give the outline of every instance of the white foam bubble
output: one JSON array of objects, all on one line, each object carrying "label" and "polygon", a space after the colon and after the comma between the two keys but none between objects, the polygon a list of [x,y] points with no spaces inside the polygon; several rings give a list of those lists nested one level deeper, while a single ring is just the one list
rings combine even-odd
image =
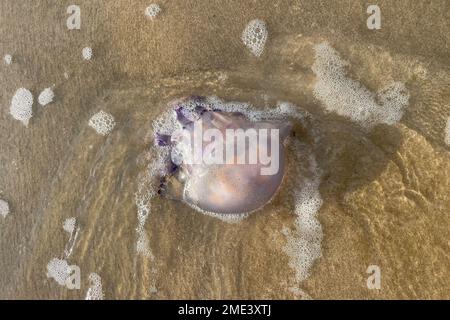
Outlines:
[{"label": "white foam bubble", "polygon": [[[282,230],[286,237],[286,244],[283,249],[290,258],[289,264],[295,272],[296,280],[300,282],[306,279],[309,275],[309,271],[315,260],[321,257],[321,242],[323,237],[322,228],[317,218],[317,214],[323,203],[319,190],[321,175],[312,152],[308,152],[310,155],[308,160],[309,164],[308,172],[313,175],[306,178],[304,173],[298,171],[296,181],[304,181],[298,185],[294,191],[295,203],[295,214],[296,216],[294,230],[286,229]],[[298,163],[303,160],[302,154],[305,154],[305,148],[296,140],[292,147],[297,158]]]},{"label": "white foam bubble", "polygon": [[189,206],[202,214],[216,218],[224,222],[232,224],[234,223],[238,223],[247,218],[250,214],[251,213],[238,213],[224,214],[216,213],[204,210],[195,205],[190,203],[186,201],[185,203]]},{"label": "white foam bubble", "polygon": [[261,56],[265,46],[268,37],[268,33],[266,25],[264,21],[257,19],[250,21],[244,30],[242,34],[242,40],[245,46],[257,57]]},{"label": "white foam bubble", "polygon": [[66,244],[64,251],[64,254],[66,259],[70,257],[72,253],[76,243],[77,238],[78,238],[80,227],[77,227],[76,224],[77,222],[75,217],[72,217],[65,220],[63,226],[63,230],[67,232],[70,236],[69,240]]},{"label": "white foam bubble", "polygon": [[225,112],[239,112],[245,115],[246,118],[251,121],[276,120],[283,121],[289,119],[293,119],[302,121],[310,114],[306,111],[298,108],[293,104],[288,102],[278,102],[276,107],[255,108],[254,106],[248,103],[231,101],[232,102],[225,102],[215,96],[207,96],[205,106],[209,105]]},{"label": "white foam bubble", "polygon": [[4,218],[9,214],[10,210],[8,202],[2,199],[0,199],[0,216],[2,216]]},{"label": "white foam bubble", "polygon": [[104,136],[108,135],[114,128],[116,124],[114,118],[111,114],[101,110],[90,118],[89,122],[89,126],[96,130],[97,133]]},{"label": "white foam bubble", "polygon": [[450,117],[448,117],[446,126],[445,131],[445,139],[444,139],[446,144],[450,146]]},{"label": "white foam bubble", "polygon": [[84,60],[91,60],[93,56],[93,51],[91,47],[86,47],[82,49],[82,56]]},{"label": "white foam bubble", "polygon": [[161,11],[161,7],[157,4],[152,4],[148,6],[145,11],[146,16],[148,17],[152,20],[158,16]]},{"label": "white foam bubble", "polygon": [[175,113],[171,110],[166,112],[165,112],[153,122],[152,126],[154,132],[159,132],[157,133],[168,135],[172,134],[175,130],[181,128],[181,127],[177,121]]},{"label": "white foam bubble", "polygon": [[72,235],[73,231],[74,233],[76,222],[76,218],[74,217],[72,217],[65,220],[63,226],[63,230]]},{"label": "white foam bubble", "polygon": [[45,106],[53,102],[53,100],[55,96],[53,91],[52,88],[45,88],[40,94],[38,98],[38,101],[41,106]]},{"label": "white foam bubble", "polygon": [[66,281],[67,279],[70,275],[71,269],[69,265],[66,260],[55,258],[53,258],[47,265],[47,277],[49,278],[53,278],[59,285],[64,286],[66,285]]},{"label": "white foam bubble", "polygon": [[[154,259],[154,257],[150,248],[149,238],[148,237],[145,230],[145,223],[147,220],[148,215],[145,219],[138,222],[137,232],[138,238],[136,244],[136,251],[140,254],[152,260]],[[139,216],[139,212],[140,208],[138,208],[138,214]]]},{"label": "white foam bubble", "polygon": [[21,121],[27,127],[29,122],[32,116],[32,107],[34,99],[32,93],[27,89],[23,88],[19,88],[16,92],[12,99],[10,109],[10,113],[14,119]]},{"label": "white foam bubble", "polygon": [[87,291],[86,295],[85,300],[102,300],[104,299],[104,295],[102,285],[101,277],[96,273],[91,273],[89,276],[90,286]]},{"label": "white foam bubble", "polygon": [[[408,105],[409,99],[409,94],[403,83],[395,82],[380,90],[377,94],[373,93],[363,86],[358,82],[347,77],[346,67],[349,66],[349,62],[341,59],[338,53],[325,42],[315,46],[315,61],[312,68],[317,77],[313,95],[324,104],[323,105],[327,111],[336,113],[358,123],[362,126],[368,128],[380,123],[393,124],[399,121],[403,117],[404,108]],[[376,102],[378,97],[380,103]]]},{"label": "white foam bubble", "polygon": [[13,60],[13,58],[10,54],[6,54],[4,57],[4,63],[7,65],[11,65]]},{"label": "white foam bubble", "polygon": [[137,208],[137,212],[138,224],[136,228],[137,234],[136,250],[140,254],[153,260],[154,258],[150,248],[149,241],[145,228],[145,225],[151,213],[152,204],[151,201],[153,197],[157,195],[157,186],[158,178],[163,174],[167,161],[170,156],[168,148],[159,148],[152,146],[150,153],[154,156],[153,161],[150,162],[147,167],[146,174],[140,178],[138,185],[138,189],[135,195],[135,201]]}]

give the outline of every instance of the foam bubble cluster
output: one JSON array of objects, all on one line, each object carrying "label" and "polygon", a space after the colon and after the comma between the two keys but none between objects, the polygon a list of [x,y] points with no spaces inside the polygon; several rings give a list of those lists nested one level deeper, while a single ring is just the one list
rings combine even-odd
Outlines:
[{"label": "foam bubble cluster", "polygon": [[292,103],[280,101],[275,107],[255,108],[252,104],[241,102],[226,102],[215,96],[208,96],[206,100],[205,106],[211,106],[213,107],[229,113],[238,112],[244,114],[246,118],[252,121],[260,121],[273,119],[274,120],[281,120],[294,119],[302,121],[309,115],[306,111],[299,109]]},{"label": "foam bubble cluster", "polygon": [[53,102],[54,96],[55,96],[53,91],[52,88],[45,88],[40,94],[38,98],[38,101],[41,106],[45,106]]},{"label": "foam bubble cluster", "polygon": [[[140,254],[146,257],[153,259],[153,255],[150,248],[149,241],[148,237],[145,230],[145,225],[148,218],[151,212],[151,203],[150,199],[154,196],[152,185],[148,189],[144,187],[148,181],[141,181],[139,188],[140,189],[136,195],[136,201],[138,216],[138,224],[136,229],[138,238],[136,244],[136,251]],[[148,180],[152,180],[152,176],[148,176]],[[145,188],[146,191],[141,190]]]},{"label": "foam bubble cluster", "polygon": [[72,217],[65,220],[63,226],[63,230],[70,234],[72,234],[74,232],[76,223],[76,218],[74,217]]},{"label": "foam bubble cluster", "polygon": [[315,61],[312,68],[317,78],[314,90],[314,96],[322,102],[327,111],[336,113],[358,123],[362,126],[368,128],[380,123],[393,124],[399,121],[403,117],[404,108],[408,105],[409,99],[409,94],[403,83],[395,82],[381,90],[377,94],[373,93],[356,81],[351,79],[346,76],[346,67],[350,64],[346,61],[341,59],[337,51],[335,50],[325,42],[315,46]]},{"label": "foam bubble cluster", "polygon": [[10,109],[10,113],[14,119],[21,121],[27,127],[29,122],[32,116],[32,107],[34,99],[32,93],[27,89],[23,88],[19,88],[16,92],[12,99]]},{"label": "foam bubble cluster", "polygon": [[242,34],[242,40],[245,46],[257,57],[261,56],[265,46],[268,37],[268,33],[266,25],[264,21],[256,19],[249,22]]},{"label": "foam bubble cluster", "polygon": [[445,131],[445,143],[450,146],[450,117],[448,117],[446,126]]},{"label": "foam bubble cluster", "polygon": [[116,123],[115,122],[114,117],[110,114],[102,110],[101,110],[90,118],[88,125],[94,129],[95,129],[98,134],[105,136],[109,134],[114,128]]},{"label": "foam bubble cluster", "polygon": [[145,11],[146,16],[153,20],[161,11],[161,9],[159,5],[157,4],[152,4],[148,6]]},{"label": "foam bubble cluster", "polygon": [[66,219],[63,224],[63,230],[67,232],[68,233],[70,237],[66,245],[64,250],[64,254],[66,259],[70,257],[72,253],[77,240],[80,228],[76,226],[77,221],[75,217],[71,217],[71,218]]},{"label": "foam bubble cluster", "polygon": [[101,277],[96,273],[91,273],[89,276],[90,286],[87,291],[86,295],[85,300],[102,300],[104,299],[104,295],[102,287]]},{"label": "foam bubble cluster", "polygon": [[0,216],[2,216],[4,218],[8,215],[10,211],[8,202],[2,199],[0,199]]},{"label": "foam bubble cluster", "polygon": [[6,54],[4,57],[4,63],[7,65],[11,65],[11,64],[13,60],[12,56],[10,54]]},{"label": "foam bubble cluster", "polygon": [[[319,190],[321,176],[314,157],[311,153],[309,160],[309,165],[308,172],[312,173],[313,177],[307,177],[299,171],[298,176],[296,181],[305,181],[300,185],[298,185],[294,191],[295,203],[295,213],[296,217],[295,224],[295,230],[286,229],[282,230],[286,237],[287,242],[283,249],[290,258],[289,266],[295,271],[296,279],[299,283],[309,277],[309,271],[315,260],[321,257],[321,243],[323,236],[322,228],[317,218],[317,214],[323,203]],[[301,163],[301,155],[305,153],[304,147],[296,140],[292,147],[297,158],[297,163]]]},{"label": "foam bubble cluster", "polygon": [[93,51],[91,47],[86,47],[82,49],[82,55],[84,60],[91,60],[93,56]]},{"label": "foam bubble cluster", "polygon": [[70,275],[71,269],[69,265],[66,260],[55,258],[53,258],[47,265],[47,277],[49,278],[53,278],[59,285],[64,286],[66,285],[66,281],[67,279]]},{"label": "foam bubble cluster", "polygon": [[137,208],[137,212],[138,224],[136,229],[138,238],[136,245],[136,251],[146,257],[153,259],[153,255],[149,245],[149,240],[145,228],[146,222],[151,213],[151,201],[153,197],[157,195],[157,188],[155,184],[155,179],[162,174],[166,165],[166,159],[170,156],[168,150],[161,149],[163,150],[158,153],[158,149],[152,146],[151,154],[156,158],[148,165],[145,176],[141,178],[138,185],[138,189],[135,195],[135,201]]}]

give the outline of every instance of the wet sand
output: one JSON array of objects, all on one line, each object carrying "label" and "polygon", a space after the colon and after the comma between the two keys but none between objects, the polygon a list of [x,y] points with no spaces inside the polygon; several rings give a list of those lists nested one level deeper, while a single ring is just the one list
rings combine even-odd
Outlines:
[{"label": "wet sand", "polygon": [[[159,1],[163,12],[152,22],[144,14],[146,1],[80,1],[83,25],[79,31],[67,31],[66,22],[68,1],[4,1],[0,3],[0,55],[12,54],[13,64],[0,66],[0,198],[8,201],[12,212],[0,221],[0,299],[83,299],[89,286],[88,276],[92,271],[100,275],[106,299],[241,298],[386,299],[448,299],[450,290],[449,248],[450,170],[449,148],[444,141],[445,126],[450,113],[450,7],[447,1],[378,1],[382,11],[382,30],[371,31],[366,28],[366,3],[358,1],[341,1],[331,4],[326,1]],[[317,215],[323,230],[322,255],[312,266],[308,279],[298,284],[283,248],[287,242],[282,228],[293,228],[294,217],[290,191],[296,181],[286,182],[272,203],[238,224],[230,224],[201,214],[182,203],[155,198],[145,228],[153,257],[136,253],[137,210],[135,197],[139,182],[151,159],[152,121],[165,111],[170,100],[192,94],[218,96],[225,100],[245,101],[260,107],[275,105],[277,101],[288,101],[313,114],[322,133],[321,143],[315,146],[316,159],[323,173],[319,190],[324,202]],[[393,80],[404,83],[410,94],[409,103],[399,124],[380,125],[367,132],[347,118],[328,113],[314,95],[314,45],[327,41],[349,64],[349,75],[374,93]],[[81,290],[67,290],[46,276],[48,261],[62,256],[69,237],[62,227],[65,220],[72,216],[78,220],[80,232],[68,261],[81,269]],[[9,107],[15,91],[21,87],[29,88],[36,98],[42,90],[54,84],[55,102],[43,108],[35,102],[28,129],[10,116]],[[249,21],[258,17],[266,22],[270,35],[261,58],[256,58],[243,46],[240,35]],[[99,136],[87,124],[90,117],[101,109],[114,115],[117,125],[108,137]],[[368,265],[379,265],[383,274],[381,290],[369,290],[366,285]],[[90,61],[82,61],[81,49],[91,45],[95,57]],[[290,170],[299,165],[290,159]],[[297,138],[308,139],[307,132]]]}]

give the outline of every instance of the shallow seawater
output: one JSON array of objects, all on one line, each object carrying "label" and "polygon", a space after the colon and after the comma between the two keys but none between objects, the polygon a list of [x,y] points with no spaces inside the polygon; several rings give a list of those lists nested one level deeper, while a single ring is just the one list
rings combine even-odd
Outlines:
[{"label": "shallow seawater", "polygon": [[[449,21],[442,13],[421,8],[425,18],[402,1],[394,7],[382,6],[384,26],[376,36],[365,30],[365,6],[349,0],[347,9],[352,19],[339,18],[341,5],[295,4],[288,1],[265,2],[256,6],[230,1],[213,4],[179,1],[161,1],[161,14],[149,21],[142,0],[130,8],[123,0],[109,6],[100,1],[83,1],[83,12],[93,20],[84,19],[81,31],[69,32],[63,19],[66,6],[52,6],[47,0],[33,6],[5,0],[0,6],[0,54],[12,53],[13,63],[0,66],[0,147],[0,198],[9,202],[10,214],[0,218],[0,297],[82,299],[96,294],[99,283],[105,299],[211,299],[442,298],[450,297],[449,245],[450,159],[445,130],[450,112],[450,49],[433,36],[433,26],[423,25],[426,32],[408,38],[416,19]],[[222,100],[248,103],[253,110],[274,110],[281,104],[289,105],[296,114],[308,116],[293,120],[295,133],[287,144],[287,174],[275,198],[263,208],[234,224],[199,212],[184,203],[152,195],[150,177],[158,156],[153,146],[153,122],[169,110],[168,102],[188,95],[215,96]],[[253,18],[266,21],[269,36],[261,56],[256,58],[242,43],[241,33]],[[8,112],[14,92],[24,86],[34,94],[33,116],[27,128]],[[47,267],[54,257],[81,268],[81,289],[72,291],[58,283],[58,275]],[[328,45],[346,65],[335,74],[317,71],[317,45]],[[114,116],[115,127],[104,137],[87,124],[99,110]],[[368,290],[366,269],[373,264],[381,267],[381,290]],[[36,103],[39,92],[54,85],[55,101],[43,107]],[[21,30],[12,17],[28,10],[35,13]],[[83,62],[82,49],[89,45],[93,50],[93,59]],[[392,19],[398,11],[405,15],[403,26]],[[377,107],[395,109],[393,113],[370,113]],[[393,82],[402,84],[402,90],[385,92]],[[144,220],[139,215],[142,202],[149,211]],[[448,25],[435,33],[449,35]]]}]

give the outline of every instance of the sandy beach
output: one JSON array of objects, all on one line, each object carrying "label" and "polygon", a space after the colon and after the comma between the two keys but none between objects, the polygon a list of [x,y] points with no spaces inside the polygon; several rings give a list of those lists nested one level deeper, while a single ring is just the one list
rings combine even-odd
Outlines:
[{"label": "sandy beach", "polygon": [[[0,217],[0,299],[83,299],[99,285],[104,299],[450,299],[450,147],[448,143],[450,111],[450,3],[446,1],[377,1],[382,17],[380,30],[368,30],[366,1],[158,0],[161,11],[152,19],[144,14],[151,1],[77,0],[81,13],[81,29],[69,31],[67,9],[73,1],[27,0],[1,0],[0,9],[0,197],[10,205],[8,214]],[[276,108],[281,103],[289,103],[296,111],[311,114],[309,124],[297,124],[294,140],[305,145],[298,156],[288,147],[287,177],[272,202],[238,223],[229,223],[198,212],[186,204],[159,197],[148,197],[149,214],[141,225],[138,200],[148,192],[141,185],[154,163],[153,122],[167,111],[169,101],[192,94],[251,104],[255,110]],[[296,228],[298,194],[308,179],[313,180],[317,173],[317,195],[322,201],[313,216],[321,230],[314,243],[321,255],[306,263],[298,239],[309,239]],[[80,268],[81,287],[72,290],[54,280],[48,269],[51,259],[61,259]],[[261,55],[257,58],[242,42],[242,32],[254,18],[266,22],[268,36]],[[34,95],[33,115],[26,126],[11,115],[12,98],[19,88],[26,88]],[[397,106],[391,99],[402,99],[395,120],[384,121],[384,113],[367,125],[355,115],[373,111],[370,107]],[[92,116],[102,110],[114,116],[115,126],[108,135],[100,135],[88,124]],[[381,270],[381,289],[367,288],[368,267],[375,265]],[[55,98],[45,107],[38,103],[39,93],[51,87]],[[330,60],[345,66],[345,74],[327,74]],[[84,59],[81,50],[92,47],[92,59]],[[317,168],[309,171],[307,162],[313,155]],[[148,239],[146,250],[139,251],[139,239]],[[72,217],[75,227],[63,224]],[[396,96],[395,82],[403,87]],[[304,280],[299,275],[299,270],[307,270]],[[11,54],[11,63],[2,60]],[[357,108],[347,112],[347,104]]]}]

